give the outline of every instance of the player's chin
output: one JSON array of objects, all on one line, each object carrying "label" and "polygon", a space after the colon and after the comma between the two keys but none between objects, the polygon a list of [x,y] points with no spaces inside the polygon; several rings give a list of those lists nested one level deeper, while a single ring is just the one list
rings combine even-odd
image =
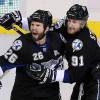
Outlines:
[{"label": "player's chin", "polygon": [[72,35],[76,33],[75,31],[68,31],[67,30],[68,34]]},{"label": "player's chin", "polygon": [[32,34],[33,38],[36,40],[38,40],[39,36],[35,34]]},{"label": "player's chin", "polygon": [[68,34],[73,35],[77,33],[78,31],[79,30],[69,29],[67,30]]}]

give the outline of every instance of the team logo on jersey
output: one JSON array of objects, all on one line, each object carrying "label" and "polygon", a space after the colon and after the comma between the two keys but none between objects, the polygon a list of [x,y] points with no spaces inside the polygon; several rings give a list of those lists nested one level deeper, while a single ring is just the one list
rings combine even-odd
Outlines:
[{"label": "team logo on jersey", "polygon": [[22,41],[20,40],[16,40],[13,44],[12,49],[16,51],[20,50],[22,47]]},{"label": "team logo on jersey", "polygon": [[72,43],[73,52],[76,51],[77,51],[81,50],[83,46],[83,42],[81,40],[77,39],[75,39]]}]

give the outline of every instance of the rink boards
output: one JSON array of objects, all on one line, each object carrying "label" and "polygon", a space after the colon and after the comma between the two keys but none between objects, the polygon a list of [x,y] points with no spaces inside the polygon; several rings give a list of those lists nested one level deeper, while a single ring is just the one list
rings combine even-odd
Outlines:
[{"label": "rink boards", "polygon": [[[89,27],[92,31],[93,32],[98,36],[96,37],[100,37],[100,21],[89,21],[88,24]],[[16,34],[18,33],[13,30],[9,30],[9,31],[0,26],[0,34]],[[28,32],[24,30],[23,30],[18,27],[18,29],[22,31],[22,32],[26,34]]]}]

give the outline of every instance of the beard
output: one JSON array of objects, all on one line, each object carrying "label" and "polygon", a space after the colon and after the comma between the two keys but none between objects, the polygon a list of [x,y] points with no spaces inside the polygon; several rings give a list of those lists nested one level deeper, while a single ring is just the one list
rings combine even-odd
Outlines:
[{"label": "beard", "polygon": [[73,27],[68,27],[67,30],[68,34],[74,34],[80,31],[82,29],[80,28],[77,29]]},{"label": "beard", "polygon": [[32,33],[33,39],[35,41],[41,40],[45,35],[45,33],[42,33],[39,35],[35,33],[36,34]]}]

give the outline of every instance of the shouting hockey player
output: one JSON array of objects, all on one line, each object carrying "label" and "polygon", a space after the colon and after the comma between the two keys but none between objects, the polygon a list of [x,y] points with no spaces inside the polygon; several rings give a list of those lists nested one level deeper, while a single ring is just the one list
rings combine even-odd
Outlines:
[{"label": "shouting hockey player", "polygon": [[21,36],[17,39],[16,39],[11,47],[4,55],[0,57],[0,76],[8,69],[10,69],[14,67],[17,67],[16,71],[16,75],[15,82],[11,95],[11,100],[60,100],[59,84],[58,82],[46,83],[43,84],[39,81],[30,77],[31,76],[29,72],[27,71],[25,67],[29,68],[30,69],[34,67],[39,70],[40,70],[41,66],[52,69],[53,70],[62,69],[63,65],[63,61],[62,56],[64,53],[64,46],[65,44],[61,37],[62,36],[58,33],[48,31],[52,23],[52,16],[50,12],[48,11],[40,10],[38,10],[32,14],[29,18],[29,23],[30,33]]}]

